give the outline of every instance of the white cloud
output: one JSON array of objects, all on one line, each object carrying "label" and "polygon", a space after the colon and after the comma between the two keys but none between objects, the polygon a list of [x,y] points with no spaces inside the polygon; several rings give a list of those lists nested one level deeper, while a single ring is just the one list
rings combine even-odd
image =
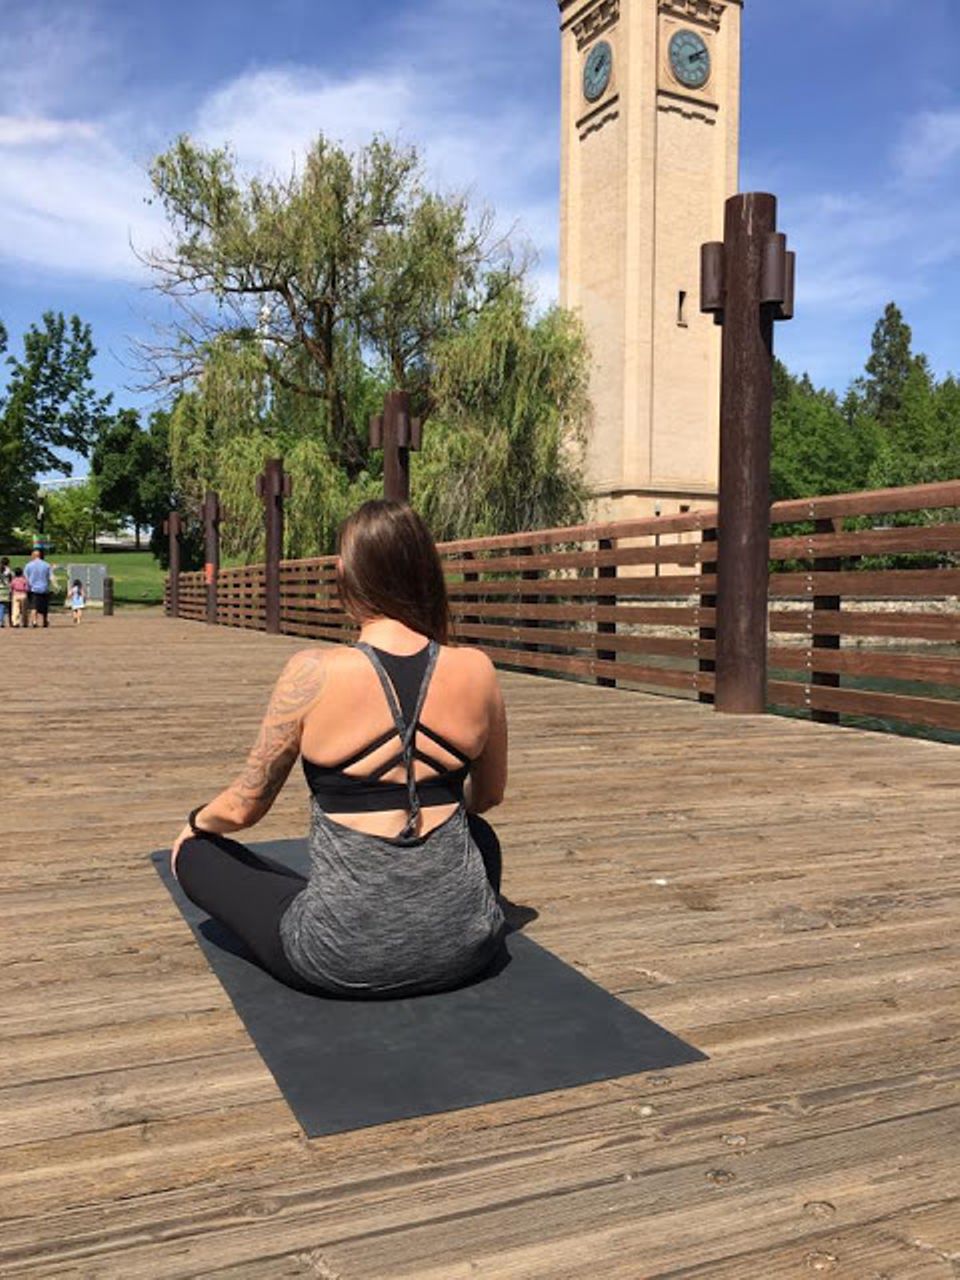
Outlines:
[{"label": "white cloud", "polygon": [[96,136],[97,128],[92,122],[79,120],[60,120],[31,116],[0,115],[0,147],[21,147],[37,144],[44,145],[74,139],[90,139]]},{"label": "white cloud", "polygon": [[[186,131],[206,145],[230,145],[244,170],[286,176],[320,130],[352,150],[379,134],[418,145],[430,182],[445,190],[469,191],[478,207],[488,201],[496,209],[500,230],[515,229],[517,240],[533,244],[540,253],[540,271],[533,282],[541,300],[550,301],[556,293],[542,273],[554,269],[557,213],[556,174],[558,144],[554,120],[545,123],[521,102],[507,100],[475,110],[457,93],[456,77],[433,75],[430,56],[412,63],[398,53],[395,67],[338,79],[312,68],[297,66],[263,68],[240,75],[210,90],[188,118],[172,122],[167,137]],[[150,187],[142,164],[133,158],[137,150],[148,156],[156,119],[138,119],[128,100],[124,116],[79,120],[28,112],[0,116],[0,254],[23,263],[100,278],[137,279],[143,272],[129,246],[131,236],[140,250],[152,247],[163,235],[160,212],[143,204]],[[523,162],[517,164],[517,147],[522,138]]]},{"label": "white cloud", "polygon": [[900,179],[906,183],[948,179],[955,176],[960,158],[960,108],[920,112],[909,120],[895,152],[895,162]]}]

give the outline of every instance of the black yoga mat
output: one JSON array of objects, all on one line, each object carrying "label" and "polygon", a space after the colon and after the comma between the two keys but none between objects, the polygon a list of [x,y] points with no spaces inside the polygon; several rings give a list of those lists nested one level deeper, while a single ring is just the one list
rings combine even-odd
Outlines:
[{"label": "black yoga mat", "polygon": [[[509,934],[505,946],[510,958],[488,977],[453,991],[383,1001],[330,999],[289,989],[244,957],[241,943],[186,898],[170,871],[168,851],[150,855],[306,1135],[321,1136],[700,1061],[706,1056],[620,1001],[519,931]],[[289,840],[251,846],[306,873],[310,861],[304,840]]]}]

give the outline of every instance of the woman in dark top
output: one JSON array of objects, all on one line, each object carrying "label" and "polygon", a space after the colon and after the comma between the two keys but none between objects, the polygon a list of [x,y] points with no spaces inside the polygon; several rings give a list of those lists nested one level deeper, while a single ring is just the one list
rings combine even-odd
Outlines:
[{"label": "woman in dark top", "polygon": [[[260,733],[241,776],[210,803],[194,811],[173,847],[173,868],[187,896],[241,937],[261,965],[290,986],[360,999],[417,993],[454,987],[483,971],[500,952],[506,924],[498,902],[501,857],[494,832],[478,815],[501,802],[506,781],[507,733],[503,700],[493,665],[479,650],[448,645],[449,613],[442,567],[434,544],[422,520],[405,504],[366,502],[342,527],[337,572],[341,603],[361,628],[358,645],[300,652],[289,661],[274,690]],[[312,796],[309,880],[225,837],[256,823],[268,812],[299,754]]]}]

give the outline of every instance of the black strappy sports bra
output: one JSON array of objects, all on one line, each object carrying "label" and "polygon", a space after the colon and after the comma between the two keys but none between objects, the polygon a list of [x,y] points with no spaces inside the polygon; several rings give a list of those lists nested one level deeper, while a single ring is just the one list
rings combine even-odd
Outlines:
[{"label": "black strappy sports bra", "polygon": [[[433,641],[413,655],[396,655],[359,642],[355,647],[367,656],[377,671],[394,720],[394,727],[337,765],[322,765],[303,757],[302,764],[307,783],[320,808],[329,813],[372,812],[406,809],[408,813],[407,829],[415,829],[419,809],[463,802],[463,788],[472,760],[441,736],[420,723],[419,718],[440,647]],[[399,751],[369,775],[347,774],[346,770],[391,740],[399,737]],[[415,746],[418,731],[463,763],[454,770]],[[408,775],[404,783],[382,782],[383,775],[405,763]],[[414,760],[420,760],[437,772],[418,781],[414,775]]]}]

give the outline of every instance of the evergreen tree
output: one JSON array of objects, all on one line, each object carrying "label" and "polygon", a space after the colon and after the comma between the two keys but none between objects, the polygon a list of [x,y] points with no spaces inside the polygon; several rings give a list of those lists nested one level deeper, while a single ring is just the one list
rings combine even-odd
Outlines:
[{"label": "evergreen tree", "polygon": [[912,332],[896,303],[890,302],[876,325],[872,336],[871,353],[866,365],[866,375],[862,383],[865,410],[886,428],[898,417],[914,360],[912,352]]}]

